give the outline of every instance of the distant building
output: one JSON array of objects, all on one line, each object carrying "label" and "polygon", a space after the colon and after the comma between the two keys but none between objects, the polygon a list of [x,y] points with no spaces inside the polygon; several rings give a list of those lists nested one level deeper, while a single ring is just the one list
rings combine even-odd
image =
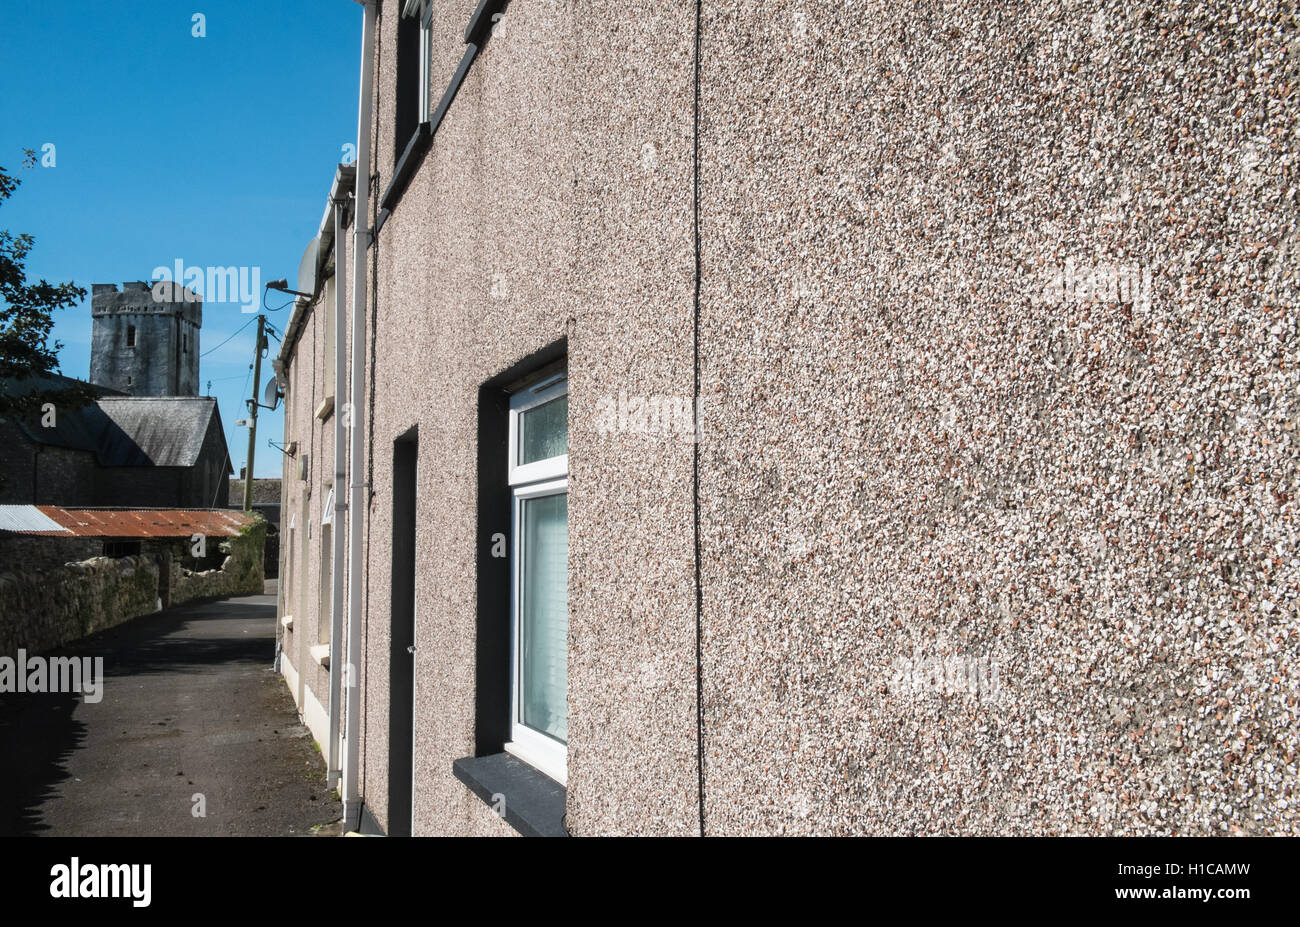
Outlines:
[{"label": "distant building", "polygon": [[195,292],[168,282],[151,285],[145,282],[126,282],[120,291],[113,283],[92,285],[92,351],[90,382],[133,396],[198,396],[199,336],[202,319],[202,301]]},{"label": "distant building", "polygon": [[[0,504],[27,504],[177,508],[223,508],[229,501],[228,479],[232,469],[216,399],[198,396],[199,335],[202,302],[195,292],[164,281],[154,291],[146,282],[127,282],[120,291],[116,284],[93,284],[90,383],[100,388],[99,400],[76,409],[51,408],[40,415],[0,423]],[[79,381],[53,375],[0,382],[0,389],[12,394],[61,389]]]},{"label": "distant building", "polygon": [[[252,508],[263,515],[271,525],[278,525],[281,500],[281,478],[257,478],[253,480]],[[229,481],[229,508],[243,508],[244,480],[232,477]]]},{"label": "distant building", "polygon": [[[0,422],[0,472],[4,477],[0,503],[72,506],[119,506],[177,508],[222,508],[228,504],[228,477],[232,470],[216,399],[209,397],[137,397],[106,395],[90,405],[66,411],[56,409],[48,427],[41,417]],[[67,387],[77,381],[58,376],[6,384],[8,390]]]}]

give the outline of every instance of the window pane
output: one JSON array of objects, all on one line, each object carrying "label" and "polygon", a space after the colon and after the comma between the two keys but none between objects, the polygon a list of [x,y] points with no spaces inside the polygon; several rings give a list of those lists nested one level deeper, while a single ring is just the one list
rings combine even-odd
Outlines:
[{"label": "window pane", "polygon": [[567,454],[567,393],[519,415],[519,465]]},{"label": "window pane", "polygon": [[523,564],[521,607],[521,720],[527,726],[567,743],[567,493],[522,500]]}]

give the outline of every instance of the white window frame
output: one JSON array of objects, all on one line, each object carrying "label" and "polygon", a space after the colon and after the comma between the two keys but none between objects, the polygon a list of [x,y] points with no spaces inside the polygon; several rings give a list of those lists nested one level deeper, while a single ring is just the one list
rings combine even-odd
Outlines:
[{"label": "white window frame", "polygon": [[433,5],[432,0],[406,0],[403,10],[403,16],[420,18],[420,61],[419,76],[420,84],[418,100],[419,112],[417,123],[429,122],[431,115],[431,93],[432,19]]},{"label": "white window frame", "polygon": [[523,504],[526,500],[567,493],[568,454],[561,455],[523,465],[518,465],[519,425],[522,414],[568,393],[567,373],[562,371],[524,388],[511,397],[509,416],[509,483],[512,496],[511,555],[511,741],[505,745],[505,750],[562,784],[567,786],[567,745],[524,724],[521,711],[523,694],[521,653],[522,645],[521,595],[523,562],[522,539]]},{"label": "white window frame", "polygon": [[522,389],[511,398],[509,417],[509,440],[508,444],[509,464],[509,485],[514,486],[567,475],[568,465],[567,454],[522,465],[518,464],[518,439],[520,418],[522,414],[555,399],[567,394],[567,375],[561,372]]},{"label": "white window frame", "polygon": [[419,123],[424,123],[429,121],[431,117],[431,98],[432,12],[432,2],[426,4],[421,22],[420,45],[420,68]]}]

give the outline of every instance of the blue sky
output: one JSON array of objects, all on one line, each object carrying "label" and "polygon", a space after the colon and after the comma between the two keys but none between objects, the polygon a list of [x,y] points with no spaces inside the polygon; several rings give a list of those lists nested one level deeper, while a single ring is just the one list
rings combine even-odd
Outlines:
[{"label": "blue sky", "polygon": [[[54,335],[64,346],[59,356],[63,375],[89,376],[90,283],[149,279],[153,269],[183,260],[185,267],[234,266],[256,269],[262,284],[283,276],[293,285],[301,255],[319,226],[336,163],[352,159],[343,146],[355,143],[362,8],[351,0],[191,0],[187,3],[146,0],[120,2],[8,3],[0,15],[0,163],[22,182],[0,209],[0,229],[30,233],[37,239],[26,265],[28,280],[73,281],[88,290],[84,305],[57,313]],[[200,361],[200,393],[217,396],[236,473],[247,461],[247,430],[233,424],[246,416],[244,401],[250,393],[255,323]],[[204,304],[201,350],[209,352],[252,318],[235,302]],[[262,410],[255,460],[256,476],[280,476],[281,456],[265,439],[282,440],[283,415]],[[21,170],[22,148],[41,150],[52,143],[55,165]],[[268,313],[269,324],[284,329],[289,309]],[[279,344],[273,340],[262,371],[264,384]],[[195,13],[203,13],[205,37],[194,37]],[[289,298],[271,293],[266,304],[280,306]]]}]

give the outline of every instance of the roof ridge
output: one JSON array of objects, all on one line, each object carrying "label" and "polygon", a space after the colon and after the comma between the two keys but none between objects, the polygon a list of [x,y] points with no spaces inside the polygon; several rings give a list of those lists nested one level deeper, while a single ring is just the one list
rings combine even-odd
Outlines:
[{"label": "roof ridge", "polygon": [[143,401],[154,401],[199,400],[215,402],[217,397],[203,396],[106,396],[99,399],[104,400]]}]

